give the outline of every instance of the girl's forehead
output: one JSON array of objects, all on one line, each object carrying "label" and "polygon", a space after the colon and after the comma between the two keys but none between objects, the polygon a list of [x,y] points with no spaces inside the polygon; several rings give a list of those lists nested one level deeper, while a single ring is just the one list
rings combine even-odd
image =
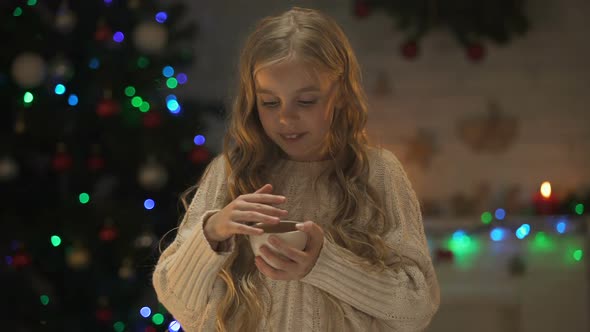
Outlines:
[{"label": "girl's forehead", "polygon": [[309,64],[295,61],[288,62],[283,62],[259,67],[255,72],[254,78],[256,88],[267,88],[267,85],[288,85],[315,86],[322,88],[322,90],[328,87],[331,81],[327,72],[320,70]]}]

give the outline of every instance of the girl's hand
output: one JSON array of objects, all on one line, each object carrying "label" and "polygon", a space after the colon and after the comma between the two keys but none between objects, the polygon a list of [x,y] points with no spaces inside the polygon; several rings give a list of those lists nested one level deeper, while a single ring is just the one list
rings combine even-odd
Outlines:
[{"label": "girl's hand", "polygon": [[276,267],[276,269],[268,264],[259,256],[255,258],[255,263],[260,272],[272,279],[277,280],[299,280],[306,276],[314,267],[322,248],[324,240],[324,232],[322,228],[312,221],[307,221],[299,225],[298,229],[308,234],[308,240],[305,249],[301,251],[287,245],[277,237],[271,235],[269,238],[270,243],[282,254],[278,255],[270,250],[267,246],[262,245],[261,250],[262,255]]},{"label": "girl's hand", "polygon": [[264,232],[262,229],[251,227],[245,224],[245,222],[259,222],[269,224],[275,224],[279,223],[280,218],[287,216],[287,211],[271,206],[271,204],[279,204],[284,203],[286,198],[284,196],[272,195],[272,185],[266,184],[254,193],[241,195],[238,197],[217,213],[210,217],[205,223],[204,228],[205,237],[211,242],[221,242],[230,238],[235,234],[258,235]]}]

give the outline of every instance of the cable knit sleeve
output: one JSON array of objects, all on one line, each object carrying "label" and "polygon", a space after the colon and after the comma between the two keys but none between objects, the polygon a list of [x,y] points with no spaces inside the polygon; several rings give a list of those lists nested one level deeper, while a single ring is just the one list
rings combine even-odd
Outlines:
[{"label": "cable knit sleeve", "polygon": [[226,192],[226,178],[224,172],[223,158],[219,156],[213,160],[205,172],[199,186],[181,223],[176,237],[172,244],[163,251],[153,273],[153,285],[159,300],[183,327],[187,331],[193,330],[198,327],[208,330],[213,326],[217,304],[225,292],[225,284],[216,276],[234,248],[233,239],[223,244],[227,251],[223,252],[215,252],[204,236],[203,229],[203,222],[222,208]]},{"label": "cable knit sleeve", "polygon": [[382,272],[371,272],[345,258],[353,253],[325,239],[322,250],[315,266],[309,274],[301,280],[330,294],[340,300],[349,322],[348,326],[356,326],[377,331],[417,331],[425,329],[438,308],[440,300],[438,284],[427,245],[418,201],[405,172],[396,157],[389,151],[383,149],[381,153],[377,152],[371,165],[371,182],[383,196],[385,215],[393,220],[393,230],[386,236],[386,242],[394,249],[385,262],[390,267]]}]

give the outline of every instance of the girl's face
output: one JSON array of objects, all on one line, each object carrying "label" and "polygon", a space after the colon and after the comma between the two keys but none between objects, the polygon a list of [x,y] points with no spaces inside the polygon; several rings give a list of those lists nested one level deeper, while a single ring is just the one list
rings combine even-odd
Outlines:
[{"label": "girl's face", "polygon": [[293,61],[267,66],[257,72],[255,79],[256,101],[260,120],[267,136],[285,152],[291,160],[300,161],[316,161],[326,159],[326,138],[329,132],[332,118],[337,87],[337,82],[330,79],[326,73],[319,72],[317,78],[306,64],[297,61]]}]

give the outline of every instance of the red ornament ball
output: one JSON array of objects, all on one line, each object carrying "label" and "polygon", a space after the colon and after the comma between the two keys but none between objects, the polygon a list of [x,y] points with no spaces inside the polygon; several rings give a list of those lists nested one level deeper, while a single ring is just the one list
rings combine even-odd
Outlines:
[{"label": "red ornament ball", "polygon": [[412,40],[412,41],[405,42],[401,47],[401,54],[407,59],[411,59],[409,60],[416,58],[419,52],[419,48],[417,42]]},{"label": "red ornament ball", "polygon": [[118,236],[118,232],[117,230],[114,226],[110,225],[106,225],[100,230],[99,235],[99,237],[102,241],[109,242],[114,240]]},{"label": "red ornament ball", "polygon": [[112,310],[111,310],[108,308],[100,308],[96,310],[96,318],[99,322],[106,323],[110,322],[112,319],[113,315]]},{"label": "red ornament ball", "polygon": [[146,113],[144,117],[143,118],[143,123],[144,127],[149,128],[155,128],[160,126],[162,121],[162,117],[159,112],[151,111],[147,113]]},{"label": "red ornament ball", "polygon": [[25,252],[20,251],[15,254],[12,260],[12,264],[17,268],[22,268],[30,265],[31,263],[31,258],[29,254]]},{"label": "red ornament ball", "polygon": [[469,45],[467,49],[467,55],[470,59],[474,61],[478,61],[482,60],[485,56],[485,51],[484,46],[478,43],[474,43],[474,44]]},{"label": "red ornament ball", "polygon": [[69,170],[72,166],[72,159],[70,155],[64,152],[58,152],[54,157],[52,163],[54,170],[58,171],[59,172],[63,172]]},{"label": "red ornament ball", "polygon": [[88,159],[87,164],[89,170],[93,171],[97,171],[103,169],[105,165],[105,162],[103,158],[99,156],[93,156]]},{"label": "red ornament ball", "polygon": [[200,164],[209,161],[210,157],[210,153],[206,148],[199,146],[195,146],[192,150],[189,157],[191,161],[195,164]]},{"label": "red ornament ball", "polygon": [[369,16],[370,14],[370,7],[367,1],[365,0],[356,0],[354,6],[354,13],[356,17],[360,18],[364,18]]},{"label": "red ornament ball", "polygon": [[105,41],[111,37],[112,36],[112,32],[110,28],[104,24],[99,26],[95,33],[95,40],[101,42]]},{"label": "red ornament ball", "polygon": [[104,117],[108,117],[113,115],[119,112],[120,111],[120,107],[118,103],[117,103],[111,99],[104,99],[98,103],[96,111],[99,116]]}]

